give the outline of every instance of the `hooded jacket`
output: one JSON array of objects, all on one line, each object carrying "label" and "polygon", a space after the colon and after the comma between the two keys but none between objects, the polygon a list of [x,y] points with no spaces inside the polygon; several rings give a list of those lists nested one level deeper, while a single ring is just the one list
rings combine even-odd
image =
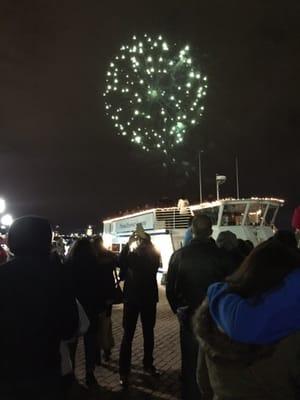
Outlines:
[{"label": "hooded jacket", "polygon": [[211,315],[217,325],[230,337],[234,340],[245,343],[266,344],[276,342],[281,339],[300,330],[300,269],[297,269],[288,274],[280,286],[266,292],[257,299],[247,299],[243,298],[237,294],[229,292],[227,283],[215,283],[208,288],[207,294]]},{"label": "hooded jacket", "polygon": [[0,271],[0,378],[0,382],[16,382],[27,380],[43,380],[47,378],[60,378],[60,356],[59,349],[61,340],[71,338],[78,326],[78,315],[75,299],[72,295],[60,264],[50,259],[51,229],[48,221],[37,217],[24,217],[15,221],[9,232],[8,239],[8,244],[14,255],[13,259],[1,266]]},{"label": "hooded jacket", "polygon": [[255,345],[243,344],[233,341],[218,329],[212,319],[210,314],[207,299],[197,311],[194,320],[195,333],[202,346],[200,367],[198,371],[198,379],[203,395],[203,400],[294,400],[299,399],[300,375],[300,366],[299,362],[300,352],[300,332],[292,335],[273,345]]}]

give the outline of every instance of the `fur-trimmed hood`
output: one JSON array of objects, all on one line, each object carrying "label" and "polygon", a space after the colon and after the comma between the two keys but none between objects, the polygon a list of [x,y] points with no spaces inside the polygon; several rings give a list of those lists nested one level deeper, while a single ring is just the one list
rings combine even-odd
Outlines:
[{"label": "fur-trimmed hood", "polygon": [[208,356],[218,362],[232,362],[246,364],[250,364],[260,358],[271,356],[276,345],[266,345],[244,344],[233,341],[217,327],[210,314],[207,297],[202,304],[197,310],[194,316],[194,331],[197,338]]},{"label": "fur-trimmed hood", "polygon": [[194,316],[194,327],[196,335],[201,344],[200,359],[198,370],[198,377],[205,400],[226,400],[230,399],[249,400],[299,400],[300,374],[299,358],[300,354],[300,332],[285,338],[276,344],[268,345],[262,345],[244,344],[232,341],[228,336],[221,332],[212,319],[206,299]]}]

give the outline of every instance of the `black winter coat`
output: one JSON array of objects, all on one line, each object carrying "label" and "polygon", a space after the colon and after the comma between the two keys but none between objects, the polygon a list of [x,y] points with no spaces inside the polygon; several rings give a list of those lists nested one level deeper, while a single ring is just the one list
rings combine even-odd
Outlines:
[{"label": "black winter coat", "polygon": [[190,244],[176,251],[172,256],[169,263],[169,267],[167,276],[166,291],[167,298],[174,313],[176,313],[179,307],[187,307],[191,314],[199,306],[205,297],[208,286],[213,283],[224,279],[231,271],[230,267],[222,257],[222,253],[213,240],[209,239],[203,240],[197,239],[193,239]]},{"label": "black winter coat", "polygon": [[98,314],[105,310],[106,302],[106,295],[104,287],[103,271],[97,260],[96,256],[92,256],[83,259],[69,260],[66,264],[66,268],[69,272],[69,276],[73,283],[73,289],[76,297],[84,309],[90,319],[94,318]]},{"label": "black winter coat", "polygon": [[125,280],[124,285],[124,301],[126,302],[140,305],[158,302],[158,288],[156,275],[160,264],[160,257],[151,243],[143,249],[138,249],[131,252],[128,245],[125,246],[120,255],[119,261],[120,269],[120,279]]},{"label": "black winter coat", "polygon": [[235,272],[240,266],[245,258],[245,256],[240,252],[238,248],[231,250],[227,250],[221,247],[220,251],[223,262],[227,265],[228,269],[228,275],[229,275]]},{"label": "black winter coat", "polygon": [[103,250],[97,257],[97,261],[100,275],[102,281],[101,286],[103,291],[102,295],[106,304],[112,303],[114,299],[115,293],[115,280],[114,273],[118,264],[117,256],[112,252],[107,250]]},{"label": "black winter coat", "polygon": [[61,266],[52,262],[48,256],[25,256],[15,258],[0,267],[0,381],[9,382],[24,380],[54,379],[59,377],[61,373],[60,358],[60,341],[71,338],[78,329],[78,314],[75,300],[70,291]]}]

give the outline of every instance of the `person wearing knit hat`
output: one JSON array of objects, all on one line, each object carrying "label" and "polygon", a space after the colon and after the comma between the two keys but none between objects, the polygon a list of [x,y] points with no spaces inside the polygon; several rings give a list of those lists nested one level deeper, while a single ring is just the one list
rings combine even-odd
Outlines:
[{"label": "person wearing knit hat", "polygon": [[35,216],[26,216],[15,220],[8,232],[8,244],[11,252],[16,256],[37,255],[42,255],[46,256],[50,253],[52,237],[52,231],[49,222],[43,218]]},{"label": "person wearing knit hat", "polygon": [[228,251],[230,251],[237,248],[238,246],[238,241],[236,235],[230,231],[224,231],[219,233],[217,240],[216,238],[216,243],[219,248],[223,248]]},{"label": "person wearing knit hat", "polygon": [[14,257],[0,267],[0,302],[1,306],[0,321],[1,325],[0,336],[0,399],[7,399],[56,400],[61,399],[61,378],[60,345],[61,341],[72,337],[78,326],[78,314],[75,298],[67,285],[62,266],[53,262],[50,253],[52,234],[51,226],[46,219],[34,216],[27,216],[15,220],[8,233],[8,245]]},{"label": "person wearing knit hat", "polygon": [[228,273],[230,274],[234,272],[238,268],[242,262],[245,256],[242,252],[239,247],[239,241],[234,233],[230,231],[223,231],[219,233],[219,234],[216,240],[216,244],[221,251],[222,252],[222,256],[226,262],[228,266]]}]

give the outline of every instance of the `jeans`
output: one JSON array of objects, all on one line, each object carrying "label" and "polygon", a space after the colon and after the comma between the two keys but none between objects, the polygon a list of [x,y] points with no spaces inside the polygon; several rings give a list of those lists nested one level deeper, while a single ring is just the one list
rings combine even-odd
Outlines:
[{"label": "jeans", "polygon": [[180,326],[180,338],[181,354],[182,362],[181,366],[182,382],[182,400],[201,400],[201,394],[197,382],[197,366],[199,349],[199,345],[194,335],[192,328],[191,317],[186,315],[179,310],[177,315],[179,320]]},{"label": "jeans", "polygon": [[141,319],[144,343],[144,354],[143,363],[144,367],[149,367],[153,365],[154,335],[154,329],[156,318],[156,303],[144,304],[136,304],[124,303],[123,320],[123,327],[124,331],[120,351],[119,368],[120,374],[129,374],[131,365],[132,343],[136,327],[139,314]]}]

